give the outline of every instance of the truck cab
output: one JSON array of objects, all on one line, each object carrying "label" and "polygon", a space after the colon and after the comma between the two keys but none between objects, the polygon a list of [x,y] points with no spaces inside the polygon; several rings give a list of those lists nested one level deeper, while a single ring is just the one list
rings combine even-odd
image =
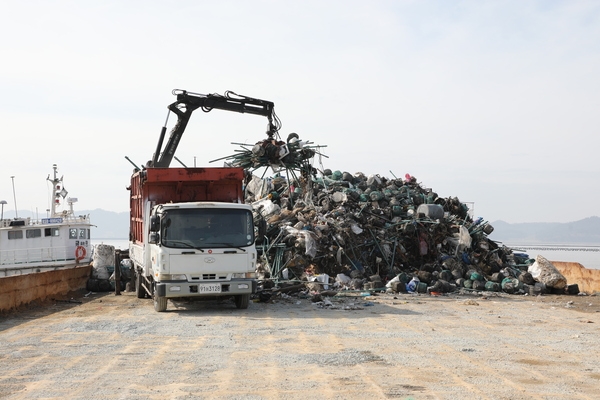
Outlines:
[{"label": "truck cab", "polygon": [[250,294],[256,291],[254,276],[256,257],[256,251],[254,245],[254,229],[251,207],[247,205],[228,203],[195,203],[167,204],[155,207],[151,219],[152,223],[149,242],[151,266],[157,307],[166,309],[167,298],[201,296],[234,296],[237,308],[247,308]]}]

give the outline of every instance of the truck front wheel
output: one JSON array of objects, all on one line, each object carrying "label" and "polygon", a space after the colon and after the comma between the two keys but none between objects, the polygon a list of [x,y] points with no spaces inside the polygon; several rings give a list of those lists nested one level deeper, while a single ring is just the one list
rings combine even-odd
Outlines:
[{"label": "truck front wheel", "polygon": [[167,308],[167,298],[163,296],[158,296],[155,291],[153,298],[154,307],[155,311],[160,312],[164,312]]},{"label": "truck front wheel", "polygon": [[248,294],[244,294],[242,295],[236,295],[235,298],[235,304],[238,309],[246,309],[248,308],[250,295]]}]

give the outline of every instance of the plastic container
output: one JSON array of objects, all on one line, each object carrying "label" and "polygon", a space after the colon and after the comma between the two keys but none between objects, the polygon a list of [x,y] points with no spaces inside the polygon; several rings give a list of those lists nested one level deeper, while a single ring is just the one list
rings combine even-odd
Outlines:
[{"label": "plastic container", "polygon": [[483,281],[483,277],[480,273],[476,272],[474,272],[470,275],[470,279],[473,281]]},{"label": "plastic container", "polygon": [[417,292],[420,293],[426,293],[427,291],[427,284],[423,282],[419,282],[417,286]]},{"label": "plastic container", "polygon": [[444,210],[442,206],[437,204],[420,204],[417,209],[417,215],[420,216],[421,214],[431,219],[435,220],[440,219],[444,219]]}]

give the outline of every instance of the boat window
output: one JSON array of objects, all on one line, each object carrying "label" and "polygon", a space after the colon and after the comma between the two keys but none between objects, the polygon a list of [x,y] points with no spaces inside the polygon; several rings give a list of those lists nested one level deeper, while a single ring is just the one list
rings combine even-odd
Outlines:
[{"label": "boat window", "polygon": [[76,228],[70,228],[69,231],[69,239],[77,239],[77,233],[78,233]]},{"label": "boat window", "polygon": [[21,230],[16,230],[14,231],[8,231],[8,239],[22,239],[23,237],[23,231]]},{"label": "boat window", "polygon": [[54,236],[56,237],[59,236],[59,228],[45,228],[44,233],[45,237]]},{"label": "boat window", "polygon": [[26,231],[26,237],[28,238],[32,238],[41,237],[41,229],[29,229],[27,230]]},{"label": "boat window", "polygon": [[86,234],[86,229],[79,229],[79,239],[87,239]]}]

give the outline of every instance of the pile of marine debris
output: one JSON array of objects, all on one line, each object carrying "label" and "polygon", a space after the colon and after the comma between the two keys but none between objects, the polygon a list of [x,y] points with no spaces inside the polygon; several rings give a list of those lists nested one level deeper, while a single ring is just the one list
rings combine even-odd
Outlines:
[{"label": "pile of marine debris", "polygon": [[531,275],[551,263],[544,259],[532,260],[528,257],[488,238],[494,228],[481,218],[473,219],[466,204],[455,197],[442,198],[429,188],[423,187],[414,176],[407,174],[403,179],[327,170],[320,175],[299,174],[301,179],[289,179],[281,174],[266,179],[253,175],[246,184],[246,202],[253,205],[259,234],[257,240],[260,262],[257,270],[261,285],[258,298],[266,300],[274,293],[302,292],[315,294],[325,291],[376,291],[430,293],[445,293],[458,291],[489,291],[515,294],[578,293],[577,284],[567,287],[565,278],[545,282]]},{"label": "pile of marine debris", "polygon": [[[116,286],[115,275],[115,262],[119,262],[115,258],[115,247],[111,245],[101,243],[93,246],[92,259],[92,270],[89,278],[86,283],[86,289],[92,292],[105,292],[114,291]],[[119,285],[120,290],[125,290],[127,284],[131,279],[131,271],[134,271],[132,262],[128,257],[122,259],[119,263]],[[128,255],[128,251],[124,251]],[[118,253],[121,254],[121,249]]]},{"label": "pile of marine debris", "polygon": [[[259,299],[266,300],[273,294],[298,292],[317,294],[324,291],[382,291],[428,293],[445,293],[457,291],[489,291],[522,294],[578,292],[577,285],[566,286],[566,279],[554,279],[559,272],[546,260],[531,260],[527,254],[519,253],[488,238],[494,229],[488,222],[470,215],[468,206],[455,197],[440,198],[432,189],[422,186],[415,177],[408,174],[401,178],[313,168],[313,157],[327,157],[320,152],[324,146],[301,140],[295,132],[284,141],[272,138],[253,144],[239,144],[243,148],[233,155],[221,158],[228,165],[242,167],[248,171],[245,189],[246,202],[253,205],[257,227],[257,247],[260,257],[257,273],[260,280]],[[278,172],[274,176],[266,178],[252,174],[264,166]],[[539,274],[539,269],[554,269],[549,273]]]}]

